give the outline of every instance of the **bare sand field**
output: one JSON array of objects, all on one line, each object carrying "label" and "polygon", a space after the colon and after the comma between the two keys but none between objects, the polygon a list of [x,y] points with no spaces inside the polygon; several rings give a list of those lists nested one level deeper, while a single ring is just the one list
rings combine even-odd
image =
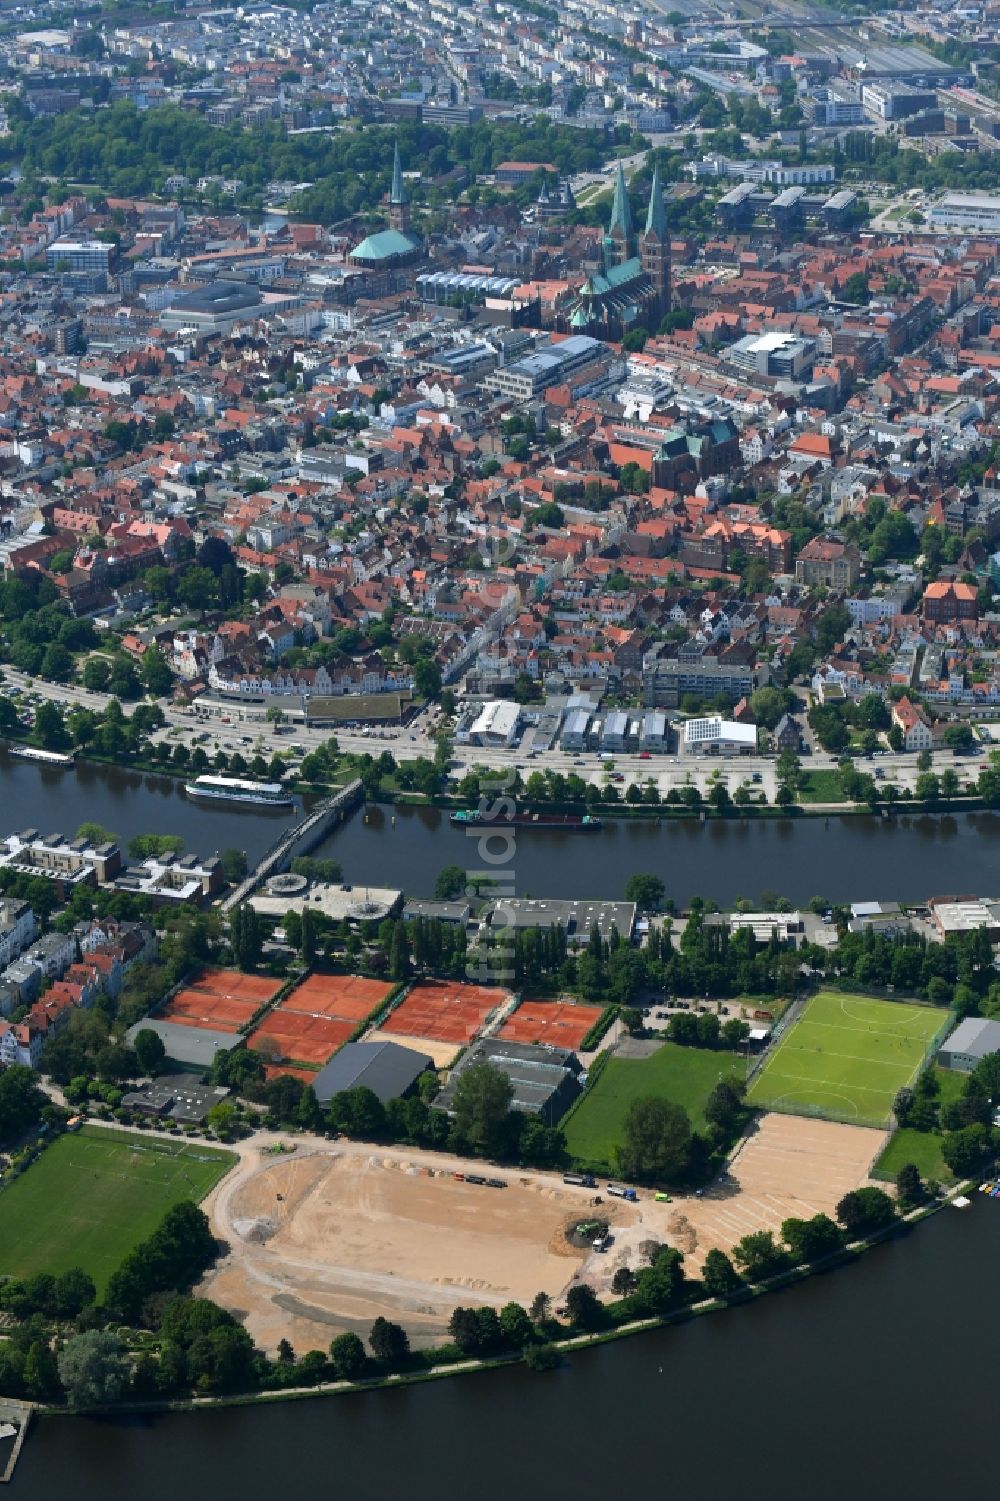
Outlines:
[{"label": "bare sand field", "polygon": [[671,1204],[642,1201],[639,1223],[617,1235],[613,1253],[606,1258],[590,1258],[587,1281],[606,1291],[617,1265],[636,1265],[637,1246],[645,1238],[662,1239],[684,1252],[688,1269],[696,1273],[710,1248],[728,1251],[745,1235],[760,1230],[779,1231],[784,1218],[808,1218],[822,1212],[834,1217],[835,1207],[845,1193],[866,1183],[870,1166],[881,1151],[887,1135],[881,1131],[767,1112],[741,1144],[729,1168],[700,1196],[680,1196]]},{"label": "bare sand field", "polygon": [[[726,1171],[700,1197],[685,1195],[668,1204],[643,1189],[636,1205],[608,1199],[595,1211],[589,1192],[563,1185],[559,1174],[499,1169],[509,1187],[493,1190],[455,1180],[469,1163],[431,1153],[301,1138],[293,1155],[274,1158],[261,1153],[262,1136],[240,1146],[241,1162],[204,1203],[216,1233],[232,1248],[202,1284],[202,1291],[243,1319],[258,1345],[273,1351],[283,1336],[300,1352],[327,1347],[335,1334],[350,1329],[364,1336],[380,1314],[404,1324],[415,1347],[442,1342],[452,1310],[459,1304],[529,1303],[543,1289],[557,1301],[576,1277],[606,1294],[618,1265],[641,1266],[645,1241],[664,1241],[683,1251],[693,1274],[713,1246],[729,1251],[743,1235],[758,1229],[778,1230],[784,1218],[833,1212],[842,1195],[867,1181],[869,1167],[885,1140],[880,1131],[770,1113],[761,1117]],[[597,1213],[610,1221],[613,1241],[609,1254],[576,1251],[565,1240],[566,1226]]]},{"label": "bare sand field", "polygon": [[[440,1342],[453,1308],[462,1302],[501,1305],[513,1299],[527,1305],[541,1289],[558,1298],[585,1260],[565,1239],[565,1225],[590,1213],[589,1198],[551,1178],[506,1172],[507,1189],[490,1189],[457,1181],[453,1171],[404,1154],[352,1149],[308,1152],[285,1159],[252,1161],[248,1156],[210,1203],[215,1227],[233,1249],[204,1283],[205,1293],[242,1316],[255,1340],[272,1350],[284,1335],[298,1348],[325,1347],[336,1332],[351,1328],[365,1335],[378,1314],[403,1322],[416,1345]],[[624,1222],[636,1216],[635,1206],[615,1205],[611,1214]]]}]

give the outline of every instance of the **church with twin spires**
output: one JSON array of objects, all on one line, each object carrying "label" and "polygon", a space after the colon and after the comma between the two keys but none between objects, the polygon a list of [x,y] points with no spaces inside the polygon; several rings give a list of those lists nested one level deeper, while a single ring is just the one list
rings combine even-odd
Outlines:
[{"label": "church with twin spires", "polygon": [[654,168],[644,230],[636,233],[623,168],[619,161],[616,173],[611,220],[603,241],[603,267],[582,285],[568,319],[573,331],[617,341],[633,327],[644,326],[652,332],[670,309],[671,295],[670,266],[670,241],[658,168]]}]

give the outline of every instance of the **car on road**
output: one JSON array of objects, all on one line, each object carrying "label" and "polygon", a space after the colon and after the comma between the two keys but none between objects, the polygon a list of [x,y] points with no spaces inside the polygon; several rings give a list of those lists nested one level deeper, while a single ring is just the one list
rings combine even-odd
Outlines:
[{"label": "car on road", "polygon": [[647,750],[639,752],[638,759],[643,760],[647,760],[652,758],[652,754]]}]

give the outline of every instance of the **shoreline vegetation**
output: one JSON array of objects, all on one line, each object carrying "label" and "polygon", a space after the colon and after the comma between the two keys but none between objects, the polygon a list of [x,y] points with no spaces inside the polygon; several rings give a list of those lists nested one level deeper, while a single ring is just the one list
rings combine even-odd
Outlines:
[{"label": "shoreline vegetation", "polygon": [[[891,1239],[910,1233],[917,1224],[951,1205],[972,1187],[972,1179],[959,1183],[934,1200],[920,1205],[890,1223],[842,1246],[822,1258],[797,1264],[759,1282],[748,1282],[726,1297],[707,1297],[653,1316],[638,1318],[611,1328],[573,1332],[535,1348],[551,1350],[554,1356],[539,1367],[539,1371],[557,1370],[575,1350],[583,1350],[682,1324],[707,1315],[720,1313],[804,1282],[813,1276],[851,1266],[863,1255]],[[64,1404],[34,1404],[45,1416],[118,1418],[136,1414],[176,1413],[333,1397],[425,1383],[455,1376],[467,1375],[528,1364],[524,1352],[433,1360],[429,1350],[427,1369],[387,1372],[357,1380],[338,1379],[307,1386],[202,1396],[123,1401],[102,1407],[77,1408]],[[451,1351],[453,1346],[442,1346],[442,1351]]]}]

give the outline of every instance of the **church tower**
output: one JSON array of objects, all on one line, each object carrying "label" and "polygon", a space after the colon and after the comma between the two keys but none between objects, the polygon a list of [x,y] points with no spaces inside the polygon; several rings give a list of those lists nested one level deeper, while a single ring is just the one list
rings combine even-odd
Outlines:
[{"label": "church tower", "polygon": [[643,272],[651,282],[657,298],[659,316],[663,316],[670,310],[671,298],[670,240],[658,170],[654,164],[654,168],[645,227],[639,241],[639,253]]},{"label": "church tower", "polygon": [[409,198],[403,182],[398,141],[395,146],[391,188],[389,198],[388,219],[390,228],[406,233],[409,227],[410,218],[409,211]]},{"label": "church tower", "polygon": [[610,270],[635,257],[635,238],[628,192],[622,165],[619,161],[617,166],[611,220],[604,242],[604,254],[606,269]]}]

